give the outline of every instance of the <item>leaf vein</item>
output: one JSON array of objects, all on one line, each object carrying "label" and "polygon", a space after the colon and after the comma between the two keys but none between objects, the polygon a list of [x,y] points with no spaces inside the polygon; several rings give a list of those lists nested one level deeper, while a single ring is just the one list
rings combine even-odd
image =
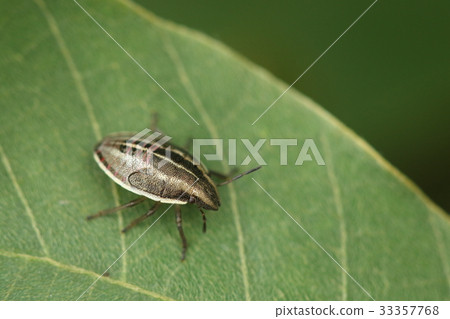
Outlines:
[{"label": "leaf vein", "polygon": [[[182,83],[185,88],[198,112],[199,112],[212,138],[218,139],[219,135],[215,125],[207,112],[193,85],[175,48],[172,44],[169,38],[165,35],[163,36],[164,45],[170,57],[173,62]],[[247,300],[251,300],[250,293],[248,274],[244,243],[244,237],[240,220],[239,210],[237,204],[237,197],[236,192],[232,184],[228,184],[229,188],[232,214],[233,213],[237,235],[237,243],[239,252],[242,276],[244,288],[245,298]],[[226,164],[222,162],[223,169],[227,169]]]},{"label": "leaf vein", "polygon": [[17,271],[17,273],[13,281],[8,288],[4,298],[3,299],[4,301],[8,300],[9,296],[10,296],[11,292],[13,292],[18,279],[22,279],[22,274],[24,267],[26,270],[27,264],[26,262],[25,264],[21,265]]},{"label": "leaf vein", "polygon": [[444,243],[441,232],[438,230],[432,219],[431,212],[429,212],[428,215],[428,219],[432,229],[435,239],[439,256],[441,261],[444,273],[449,287],[449,292],[450,290],[450,268],[449,264],[445,255],[446,250],[444,246]]},{"label": "leaf vein", "polygon": [[153,291],[148,290],[136,285],[123,281],[101,276],[101,275],[92,271],[79,267],[62,263],[54,259],[47,257],[43,257],[35,256],[27,254],[11,252],[10,251],[0,250],[0,255],[5,257],[12,258],[20,258],[29,261],[33,261],[45,263],[53,266],[59,269],[72,273],[86,275],[95,278],[102,277],[99,279],[111,284],[125,288],[136,292],[142,294],[147,295],[154,298],[162,300],[174,300],[167,296],[158,293]]},{"label": "leaf vein", "polygon": [[57,277],[59,276],[58,272],[55,272],[55,273],[50,284],[48,285],[47,294],[47,300],[49,300],[49,297],[52,297],[52,294],[51,293]]},{"label": "leaf vein", "polygon": [[[325,152],[327,155],[327,164],[326,162],[327,173],[333,193],[333,197],[339,222],[339,227],[341,247],[341,259],[342,267],[348,271],[347,250],[347,233],[345,219],[342,202],[341,194],[339,184],[335,173],[335,169],[333,163],[331,151],[328,139],[323,135],[321,137]],[[348,290],[347,277],[346,273],[342,271],[341,273],[342,283],[342,300],[347,300],[348,296]]]},{"label": "leaf vein", "polygon": [[2,161],[15,189],[16,193],[24,207],[27,214],[31,222],[32,227],[36,235],[40,245],[45,255],[49,257],[49,252],[44,240],[37,225],[36,219],[22,190],[18,182],[10,164],[9,160],[6,155],[4,151],[2,146],[0,144],[0,154],[2,158]]},{"label": "leaf vein", "polygon": [[[99,124],[96,119],[93,106],[91,102],[81,74],[78,70],[74,60],[63,38],[57,22],[45,4],[44,0],[34,0],[42,12],[47,21],[50,30],[56,41],[57,45],[61,52],[72,76],[76,86],[77,90],[86,109],[89,120],[93,129],[94,134],[97,141],[98,141],[102,138]],[[111,189],[116,207],[120,205],[116,186],[112,180],[111,183]],[[127,260],[125,254],[122,259],[122,279],[125,281],[127,269]],[[119,237],[122,251],[124,251],[126,246],[125,243],[125,236],[122,232]],[[118,211],[118,226],[119,230],[123,229],[123,222],[122,213]]]}]

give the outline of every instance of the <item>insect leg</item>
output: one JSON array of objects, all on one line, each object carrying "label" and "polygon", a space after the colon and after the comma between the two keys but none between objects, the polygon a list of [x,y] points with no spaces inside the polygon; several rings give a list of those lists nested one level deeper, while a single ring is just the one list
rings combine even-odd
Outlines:
[{"label": "insect leg", "polygon": [[127,203],[120,206],[104,210],[98,212],[98,213],[89,216],[88,215],[86,219],[89,220],[103,216],[119,211],[123,209],[135,206],[142,202],[147,198],[145,197],[141,197]]},{"label": "insect leg", "polygon": [[201,208],[200,210],[202,214],[203,222],[203,233],[207,232],[206,231],[206,217],[204,212]]},{"label": "insect leg", "polygon": [[160,205],[160,202],[156,202],[150,209],[148,212],[132,221],[130,224],[123,229],[122,228],[122,233],[124,233],[144,220],[154,214]]},{"label": "insect leg", "polygon": [[182,226],[182,224],[181,209],[179,205],[175,205],[176,217],[177,229],[178,227],[179,232],[182,242],[182,253],[181,260],[182,262],[185,258],[185,256],[187,248],[187,241],[184,234]]}]

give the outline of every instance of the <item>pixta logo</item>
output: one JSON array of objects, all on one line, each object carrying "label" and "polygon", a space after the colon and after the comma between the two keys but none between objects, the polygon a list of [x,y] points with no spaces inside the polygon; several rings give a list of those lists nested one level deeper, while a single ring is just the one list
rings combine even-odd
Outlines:
[{"label": "pixta logo", "polygon": [[[229,165],[237,165],[237,145],[238,141],[244,145],[248,153],[240,165],[247,165],[251,162],[252,158],[256,161],[258,165],[268,165],[259,152],[261,148],[267,141],[266,139],[260,139],[254,144],[248,139],[229,139],[225,141],[228,145],[228,156],[227,160]],[[193,139],[193,150],[194,164],[198,165],[202,154],[207,161],[220,161],[224,160],[224,139]],[[313,139],[305,139],[300,149],[294,165],[300,166],[307,161],[315,161],[317,165],[321,166],[325,165],[323,158]],[[280,165],[288,165],[288,148],[298,146],[299,144],[297,139],[270,139],[270,146],[279,147],[279,155]],[[202,146],[215,146],[215,153],[211,153],[205,154],[201,152]]]}]

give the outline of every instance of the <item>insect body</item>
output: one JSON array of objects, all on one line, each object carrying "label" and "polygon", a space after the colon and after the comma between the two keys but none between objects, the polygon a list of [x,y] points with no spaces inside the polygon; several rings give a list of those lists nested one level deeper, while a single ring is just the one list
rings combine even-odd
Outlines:
[{"label": "insect body", "polygon": [[158,131],[143,139],[142,134],[120,133],[105,137],[94,149],[94,158],[102,170],[119,185],[132,192],[142,196],[137,199],[118,207],[101,211],[87,218],[91,219],[109,214],[125,208],[135,206],[147,198],[154,200],[155,204],[147,213],[135,220],[121,231],[126,231],[148,217],[155,213],[160,203],[175,204],[177,225],[182,240],[183,250],[181,259],[184,260],[187,247],[187,242],[183,232],[180,205],[189,203],[197,205],[203,216],[203,231],[206,232],[206,218],[202,208],[206,210],[219,210],[220,200],[216,185],[209,176],[214,175],[226,179],[224,183],[218,184],[218,186],[226,184],[260,168],[258,167],[230,179],[226,176],[212,171],[208,171],[204,166],[195,164],[193,157],[180,148],[166,143],[170,138],[163,136]]},{"label": "insect body", "polygon": [[194,164],[193,159],[189,154],[172,145],[162,145],[160,140],[150,141],[145,139],[135,138],[136,134],[130,133],[121,133],[105,137],[95,148],[94,158],[105,173],[117,183],[126,189],[137,194],[162,203],[178,204],[195,203],[198,207],[210,210],[218,210],[220,203],[217,188],[209,176],[207,171],[203,166]]}]

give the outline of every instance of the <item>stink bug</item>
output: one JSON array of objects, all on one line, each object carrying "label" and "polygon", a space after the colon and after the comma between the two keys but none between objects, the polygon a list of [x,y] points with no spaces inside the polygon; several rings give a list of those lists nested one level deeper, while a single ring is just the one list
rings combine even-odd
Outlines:
[{"label": "stink bug", "polygon": [[[115,182],[124,188],[141,196],[133,201],[114,208],[103,210],[86,218],[89,220],[116,212],[123,209],[134,206],[148,198],[156,202],[148,212],[133,221],[121,231],[125,232],[152,215],[156,212],[161,203],[167,203],[175,205],[176,221],[182,243],[182,251],[181,260],[184,260],[187,248],[187,242],[182,228],[181,205],[186,204],[194,204],[199,208],[203,219],[203,232],[206,232],[206,217],[203,210],[218,210],[221,203],[217,187],[227,184],[260,168],[260,166],[231,178],[227,176],[207,169],[202,164],[196,165],[192,156],[186,151],[167,142],[170,138],[164,136],[156,130],[151,136],[143,138],[142,134],[120,133],[107,136],[97,144],[94,150],[94,159],[103,171]],[[216,185],[211,178],[212,174],[226,181]]]}]

